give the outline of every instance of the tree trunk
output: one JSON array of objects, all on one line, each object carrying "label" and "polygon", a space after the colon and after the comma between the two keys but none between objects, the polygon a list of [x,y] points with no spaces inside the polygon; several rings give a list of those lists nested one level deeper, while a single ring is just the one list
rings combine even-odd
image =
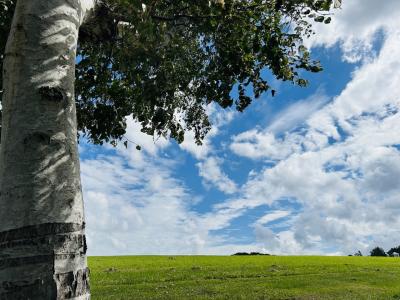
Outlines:
[{"label": "tree trunk", "polygon": [[87,10],[93,6],[94,0],[18,0],[13,22],[5,54],[4,75],[3,116],[0,157],[0,299],[90,299],[84,228],[84,218],[78,154],[74,89],[76,49],[79,28]]}]

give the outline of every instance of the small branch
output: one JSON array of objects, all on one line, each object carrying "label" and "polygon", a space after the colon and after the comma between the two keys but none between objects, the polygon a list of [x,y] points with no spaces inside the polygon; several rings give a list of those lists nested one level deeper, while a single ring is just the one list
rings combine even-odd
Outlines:
[{"label": "small branch", "polygon": [[202,15],[198,16],[192,15],[180,14],[178,15],[170,16],[166,17],[168,16],[151,15],[152,18],[157,20],[166,21],[176,21],[180,19],[193,19],[195,20],[213,18],[218,18],[222,16],[220,15]]},{"label": "small branch", "polygon": [[131,139],[128,139],[124,134],[123,137],[126,141],[124,143],[125,147],[127,147],[127,142],[131,143],[135,145],[136,145],[136,149],[139,150],[141,150],[141,146],[135,142],[130,140]]}]

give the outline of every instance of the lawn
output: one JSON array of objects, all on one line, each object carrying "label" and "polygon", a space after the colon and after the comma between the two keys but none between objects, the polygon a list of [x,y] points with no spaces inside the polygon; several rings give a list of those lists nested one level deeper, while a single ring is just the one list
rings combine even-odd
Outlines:
[{"label": "lawn", "polygon": [[350,257],[285,256],[130,256],[123,257],[89,257],[89,264],[91,271],[91,287],[93,299],[225,299],[233,300],[242,299],[370,299],[382,300],[387,299],[400,299],[400,258]]}]

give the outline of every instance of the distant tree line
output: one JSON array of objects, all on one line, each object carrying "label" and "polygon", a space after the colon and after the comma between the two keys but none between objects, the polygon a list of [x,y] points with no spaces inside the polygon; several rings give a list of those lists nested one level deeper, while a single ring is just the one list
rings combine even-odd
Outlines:
[{"label": "distant tree line", "polygon": [[[385,252],[385,250],[381,247],[378,246],[374,248],[370,251],[370,256],[378,256],[383,257],[392,256],[396,256],[400,254],[400,244],[399,246],[391,248],[389,251]],[[348,255],[351,256],[363,256],[363,255],[359,249],[357,252],[352,255]]]},{"label": "distant tree line", "polygon": [[[392,248],[386,252],[383,248],[378,246],[374,248],[370,251],[370,256],[375,256],[386,257],[390,256],[391,257],[400,255],[400,245]],[[255,252],[238,252],[233,254],[233,256],[249,256],[266,255],[268,256],[272,254],[265,253]],[[348,255],[351,256],[363,256],[362,252],[359,249],[356,253]]]},{"label": "distant tree line", "polygon": [[271,254],[266,253],[254,252],[238,252],[232,255],[235,256],[241,256],[250,255],[254,256],[259,255],[265,255],[269,256]]}]

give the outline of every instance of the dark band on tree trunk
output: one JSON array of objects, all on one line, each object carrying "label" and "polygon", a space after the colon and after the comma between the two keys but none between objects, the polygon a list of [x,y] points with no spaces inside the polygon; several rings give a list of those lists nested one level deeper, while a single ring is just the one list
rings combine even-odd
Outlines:
[{"label": "dark band on tree trunk", "polygon": [[41,251],[45,251],[51,245],[53,250],[61,249],[65,244],[70,242],[74,242],[78,248],[75,252],[79,250],[82,253],[86,253],[87,248],[85,235],[80,233],[68,233],[70,234],[65,234],[49,235],[40,237],[32,238],[28,238],[8,241],[0,243],[0,251],[4,251],[8,249],[11,249],[19,247],[38,247]]},{"label": "dark band on tree trunk", "polygon": [[23,266],[25,265],[38,264],[48,263],[54,261],[54,256],[52,255],[38,255],[34,256],[22,257],[10,258],[0,259],[0,270],[7,269],[7,268]]},{"label": "dark band on tree trunk", "polygon": [[76,253],[69,253],[67,254],[42,255],[41,255],[22,257],[0,259],[0,271],[11,267],[17,267],[34,264],[41,264],[46,263],[53,262],[56,260],[64,260],[73,259],[84,256],[84,254],[82,253],[74,254]]},{"label": "dark band on tree trunk", "polygon": [[0,288],[0,299],[5,300],[27,300],[26,295],[29,295],[29,300],[43,300],[44,295],[49,299],[68,299],[77,297],[87,295],[89,300],[89,293],[90,289],[89,284],[89,268],[81,269],[75,272],[69,272],[57,274],[50,278],[44,278],[37,279],[31,282],[3,282]]},{"label": "dark band on tree trunk", "polygon": [[27,238],[31,239],[37,237],[42,237],[48,235],[54,235],[79,231],[85,230],[85,223],[80,224],[76,223],[43,223],[45,224],[32,225],[19,228],[0,232],[0,244],[6,242],[23,239],[27,239]]},{"label": "dark band on tree trunk", "polygon": [[[87,248],[84,232],[85,224],[69,223],[44,223],[0,232],[0,299],[26,299],[26,295],[30,295],[30,299],[68,299],[86,295],[90,296],[89,279],[89,270],[83,267],[78,261],[84,261]],[[32,270],[49,270],[37,274],[48,274],[25,280],[18,279],[14,275],[18,274],[21,269],[32,268]],[[75,266],[71,269],[57,268],[59,264]],[[73,271],[79,264],[78,271]]]}]

